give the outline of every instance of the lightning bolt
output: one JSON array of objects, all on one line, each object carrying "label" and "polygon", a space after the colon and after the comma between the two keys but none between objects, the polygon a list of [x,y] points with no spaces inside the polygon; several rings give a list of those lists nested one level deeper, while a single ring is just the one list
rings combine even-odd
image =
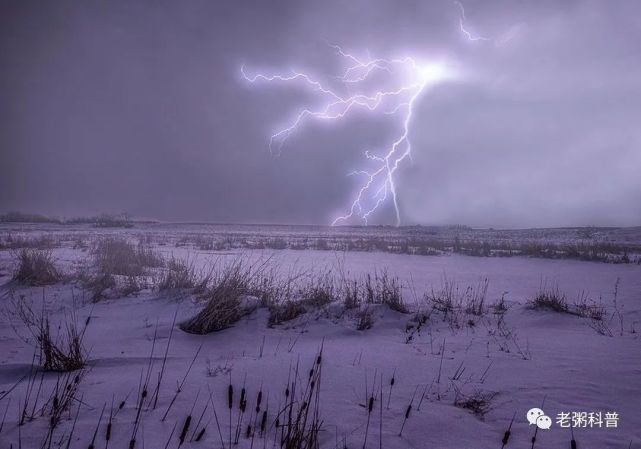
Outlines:
[{"label": "lightning bolt", "polygon": [[459,18],[459,27],[461,32],[468,40],[473,41],[491,41],[492,39],[486,37],[480,36],[475,36],[465,28],[465,23],[467,20],[465,10],[463,4],[459,1],[453,1],[459,8],[461,14]]},{"label": "lightning bolt", "polygon": [[[359,220],[368,225],[369,218],[389,201],[393,207],[398,227],[401,223],[395,176],[404,161],[411,158],[410,130],[417,101],[428,88],[457,75],[451,66],[441,61],[426,63],[411,57],[393,58],[373,58],[369,56],[363,58],[343,50],[340,46],[327,43],[346,64],[341,73],[331,78],[338,86],[322,82],[309,73],[293,70],[286,74],[249,74],[244,65],[239,69],[243,78],[250,83],[265,82],[297,83],[317,94],[322,99],[319,106],[301,109],[287,125],[270,136],[269,149],[272,155],[279,156],[286,141],[309,120],[336,121],[355,111],[384,114],[398,119],[397,130],[388,143],[375,151],[365,150],[364,155],[368,165],[374,168],[353,170],[348,175],[361,178],[359,186],[345,213],[333,219],[331,224],[335,225]],[[463,4],[457,0],[453,0],[460,10],[459,30],[468,41],[494,41],[494,39],[473,34],[466,29],[466,14]],[[372,74],[382,71],[393,88],[367,90],[372,83]],[[517,34],[518,27],[514,28],[496,43],[503,45]],[[381,83],[380,78],[376,78],[376,83]]]},{"label": "lightning bolt", "polygon": [[[305,121],[313,119],[331,121],[340,120],[353,111],[359,110],[372,113],[378,112],[392,116],[400,116],[400,129],[387,145],[375,152],[369,150],[364,152],[368,165],[375,165],[372,169],[353,170],[349,175],[363,178],[360,185],[346,212],[332,220],[332,226],[358,219],[364,223],[389,200],[393,206],[397,225],[401,223],[395,178],[395,174],[403,162],[411,157],[410,128],[416,102],[428,87],[442,81],[452,75],[443,62],[421,63],[412,57],[394,58],[361,58],[346,52],[338,45],[329,46],[347,63],[341,74],[333,77],[339,86],[335,88],[329,87],[307,73],[296,71],[286,74],[265,75],[261,73],[249,75],[245,67],[241,66],[241,74],[249,83],[268,82],[299,83],[317,93],[323,100],[318,107],[301,109],[290,123],[270,136],[269,148],[272,155],[280,155],[286,141]],[[374,72],[382,72],[387,75],[393,87],[385,89],[366,90]],[[341,87],[345,90],[358,90],[353,94],[342,94]]]}]

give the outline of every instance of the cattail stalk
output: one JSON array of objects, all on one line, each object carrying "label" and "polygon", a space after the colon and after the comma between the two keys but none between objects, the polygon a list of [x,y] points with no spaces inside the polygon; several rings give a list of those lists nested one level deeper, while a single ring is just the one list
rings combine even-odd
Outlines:
[{"label": "cattail stalk", "polygon": [[190,442],[193,442],[197,431],[201,423],[204,416],[209,405],[209,404],[208,400],[194,428],[194,432],[192,434],[192,438],[191,436]]},{"label": "cattail stalk", "polygon": [[402,436],[402,432],[407,421],[409,417],[413,407],[413,403],[418,389],[418,384],[411,399],[410,403],[407,408],[405,413],[404,418],[401,429],[399,433],[399,437]]},{"label": "cattail stalk", "polygon": [[4,426],[4,425],[9,408],[9,406],[11,403],[11,397],[7,402],[7,407],[6,405],[5,411],[3,415],[2,421],[0,424],[0,433],[1,433]]},{"label": "cattail stalk", "polygon": [[67,442],[66,449],[70,449],[71,442],[75,428],[79,414],[81,406],[82,406],[82,395],[81,398],[79,402],[78,408],[72,427],[69,437]]},{"label": "cattail stalk", "polygon": [[239,411],[236,428],[234,434],[235,437],[233,442],[237,445],[240,437],[242,420],[244,416],[246,409],[247,400],[246,399],[246,387],[245,389],[246,381],[246,374],[245,374],[239,400]]},{"label": "cattail stalk", "polygon": [[573,426],[570,426],[571,434],[571,449],[577,449],[577,443],[574,436],[573,430]]},{"label": "cattail stalk", "polygon": [[417,411],[420,411],[421,405],[427,393],[429,393],[434,382],[434,380],[431,380],[433,381],[429,384],[429,388],[427,384],[426,384],[420,399],[417,407]]},{"label": "cattail stalk", "polygon": [[188,415],[185,420],[184,424],[179,437],[179,443],[178,447],[180,447],[184,442],[187,434],[189,430],[192,418],[192,416]]},{"label": "cattail stalk", "polygon": [[[531,449],[534,449],[538,432],[538,426],[535,426],[534,434],[533,435],[531,439]],[[546,398],[546,396],[544,396],[541,407],[541,409],[543,408]]]},{"label": "cattail stalk", "polygon": [[176,400],[178,396],[182,391],[182,389],[191,370],[202,348],[202,343],[197,350],[181,382],[178,387],[176,392],[166,411],[161,420],[163,423]]},{"label": "cattail stalk", "polygon": [[211,391],[208,386],[210,401],[214,415],[221,443],[222,449],[225,449],[225,446],[222,434],[218,417],[213,400],[213,395]]},{"label": "cattail stalk", "polygon": [[164,373],[169,349],[171,342],[176,320],[178,311],[177,308],[173,318],[173,319],[168,340],[163,359],[160,372],[159,371],[157,384],[153,395],[154,397],[153,409],[156,408],[159,395],[160,388]]},{"label": "cattail stalk", "polygon": [[405,413],[404,418],[401,429],[399,433],[399,437],[402,436],[402,432],[404,428],[405,424],[409,417],[412,409],[412,404],[410,403],[407,408]]},{"label": "cattail stalk", "polygon": [[444,337],[443,342],[441,349],[441,355],[440,359],[439,368],[438,374],[437,383],[440,384],[440,382],[442,367],[444,355],[445,345],[445,339]]},{"label": "cattail stalk", "polygon": [[169,446],[174,433],[177,427],[177,422],[176,422],[173,427],[171,432],[168,438],[164,449],[168,449]]},{"label": "cattail stalk", "polygon": [[231,449],[232,441],[232,419],[233,397],[233,386],[231,382],[231,372],[230,374],[230,382],[228,388],[228,398],[229,420],[229,443]]},{"label": "cattail stalk", "polygon": [[[379,419],[380,417],[379,424],[379,449],[383,448],[382,440],[382,436],[383,432],[382,433],[383,421],[383,411],[382,402],[379,408]],[[382,401],[383,393],[383,381],[382,376],[381,374],[380,383],[380,389],[379,394]]]},{"label": "cattail stalk", "polygon": [[109,445],[109,442],[111,438],[112,426],[112,422],[114,414],[114,395],[112,395],[112,399],[111,404],[109,419],[106,430],[105,434],[105,438],[106,442],[105,445],[105,449],[107,449]]},{"label": "cattail stalk", "polygon": [[374,396],[370,396],[367,405],[368,413],[365,432],[364,440],[363,445],[363,449],[365,449],[368,436],[368,432],[369,428],[371,415],[373,410],[374,402]]},{"label": "cattail stalk", "polygon": [[100,414],[99,419],[94,432],[93,437],[89,446],[88,445],[88,449],[94,449],[95,447],[95,442],[98,432],[103,415],[106,405],[106,403],[104,404]]},{"label": "cattail stalk", "polygon": [[506,430],[502,439],[502,444],[501,449],[504,449],[508,442],[511,434],[511,430],[514,420],[516,416],[516,410],[511,421],[507,430]]},{"label": "cattail stalk", "polygon": [[391,379],[390,382],[390,386],[387,404],[387,409],[389,410],[392,392],[393,388],[395,384],[395,376],[396,368],[395,368]]}]

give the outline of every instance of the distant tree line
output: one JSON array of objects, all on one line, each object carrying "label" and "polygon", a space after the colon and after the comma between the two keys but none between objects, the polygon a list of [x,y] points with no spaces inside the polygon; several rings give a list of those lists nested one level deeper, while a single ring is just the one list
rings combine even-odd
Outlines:
[{"label": "distant tree line", "polygon": [[99,227],[126,227],[128,228],[133,226],[133,220],[127,213],[111,214],[101,214],[96,216],[90,217],[60,218],[47,216],[39,214],[33,214],[18,212],[9,212],[4,214],[0,214],[0,223],[44,223],[68,225],[81,224],[90,224]]}]

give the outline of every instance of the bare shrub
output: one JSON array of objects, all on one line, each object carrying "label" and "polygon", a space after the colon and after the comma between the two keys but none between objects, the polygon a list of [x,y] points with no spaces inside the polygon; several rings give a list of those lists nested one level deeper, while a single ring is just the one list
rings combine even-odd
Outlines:
[{"label": "bare shrub", "polygon": [[54,264],[52,256],[50,251],[42,250],[36,250],[22,249],[17,255],[18,265],[13,277],[14,280],[32,285],[47,285],[56,283],[62,280],[62,276]]},{"label": "bare shrub", "polygon": [[94,251],[95,264],[100,272],[109,274],[129,276],[141,276],[146,274],[146,268],[162,267],[164,263],[163,258],[157,253],[143,244],[136,245],[122,238],[110,237],[100,241]]}]

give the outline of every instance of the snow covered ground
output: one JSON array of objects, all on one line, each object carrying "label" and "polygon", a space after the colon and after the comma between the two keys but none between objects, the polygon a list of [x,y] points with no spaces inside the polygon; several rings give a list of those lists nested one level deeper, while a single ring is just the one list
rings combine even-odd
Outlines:
[{"label": "snow covered ground", "polygon": [[[88,447],[98,427],[95,447],[129,448],[136,420],[135,447],[159,448],[179,446],[180,434],[188,414],[193,418],[183,447],[229,447],[229,431],[235,432],[239,418],[238,394],[245,384],[248,402],[237,447],[278,447],[287,413],[277,414],[287,406],[285,391],[298,367],[299,391],[289,394],[298,400],[322,347],[322,368],[318,385],[321,448],[501,448],[503,435],[513,421],[507,448],[529,448],[537,426],[527,423],[526,411],[537,406],[553,419],[551,429],[537,431],[535,448],[566,448],[574,435],[579,448],[641,448],[641,265],[514,257],[504,258],[457,255],[425,256],[371,252],[230,249],[222,251],[179,245],[175,234],[154,231],[148,243],[167,260],[171,257],[189,259],[199,271],[215,262],[220,266],[243,257],[251,261],[266,260],[284,273],[310,270],[339,272],[354,279],[383,270],[399,279],[410,313],[394,312],[384,305],[369,305],[373,320],[371,329],[356,331],[356,315],[335,302],[278,326],[268,327],[268,310],[260,307],[228,329],[205,335],[187,334],[172,324],[176,312],[178,324],[204,307],[189,291],[158,291],[151,276],[138,292],[93,302],[75,273],[92,263],[92,245],[105,231],[78,229],[51,250],[54,262],[69,275],[66,281],[47,286],[26,286],[11,280],[16,264],[16,250],[0,250],[0,298],[3,312],[0,325],[0,393],[0,447]],[[16,302],[30,303],[34,311],[47,310],[53,326],[67,322],[74,310],[78,324],[89,320],[83,342],[89,359],[74,399],[48,442],[52,391],[63,383],[64,375],[31,371],[35,344],[15,311]],[[531,309],[526,303],[535,297],[543,285],[566,294],[569,303],[599,305],[606,312],[601,323],[575,314]],[[468,287],[476,292],[487,280],[486,307],[481,315],[458,310],[454,318],[436,310],[426,296],[437,296],[449,284],[464,298]],[[155,387],[169,340],[168,356],[156,408],[149,398],[137,405],[146,376]],[[573,429],[562,427],[559,413],[600,412],[603,422],[578,419]],[[231,425],[227,398],[230,379],[235,391]],[[264,392],[259,414],[255,410],[258,391]],[[110,442],[104,440],[110,415],[112,424]],[[145,240],[143,230],[122,232]],[[24,232],[48,235],[46,227]],[[264,432],[260,432],[263,411],[267,418]],[[375,400],[368,423],[369,397]],[[194,441],[202,428],[206,429],[201,441]],[[494,307],[502,297],[507,308]],[[247,426],[257,427],[247,438]],[[182,390],[171,403],[182,380]],[[19,426],[24,408],[27,416]],[[417,329],[423,315],[427,320]]]}]

